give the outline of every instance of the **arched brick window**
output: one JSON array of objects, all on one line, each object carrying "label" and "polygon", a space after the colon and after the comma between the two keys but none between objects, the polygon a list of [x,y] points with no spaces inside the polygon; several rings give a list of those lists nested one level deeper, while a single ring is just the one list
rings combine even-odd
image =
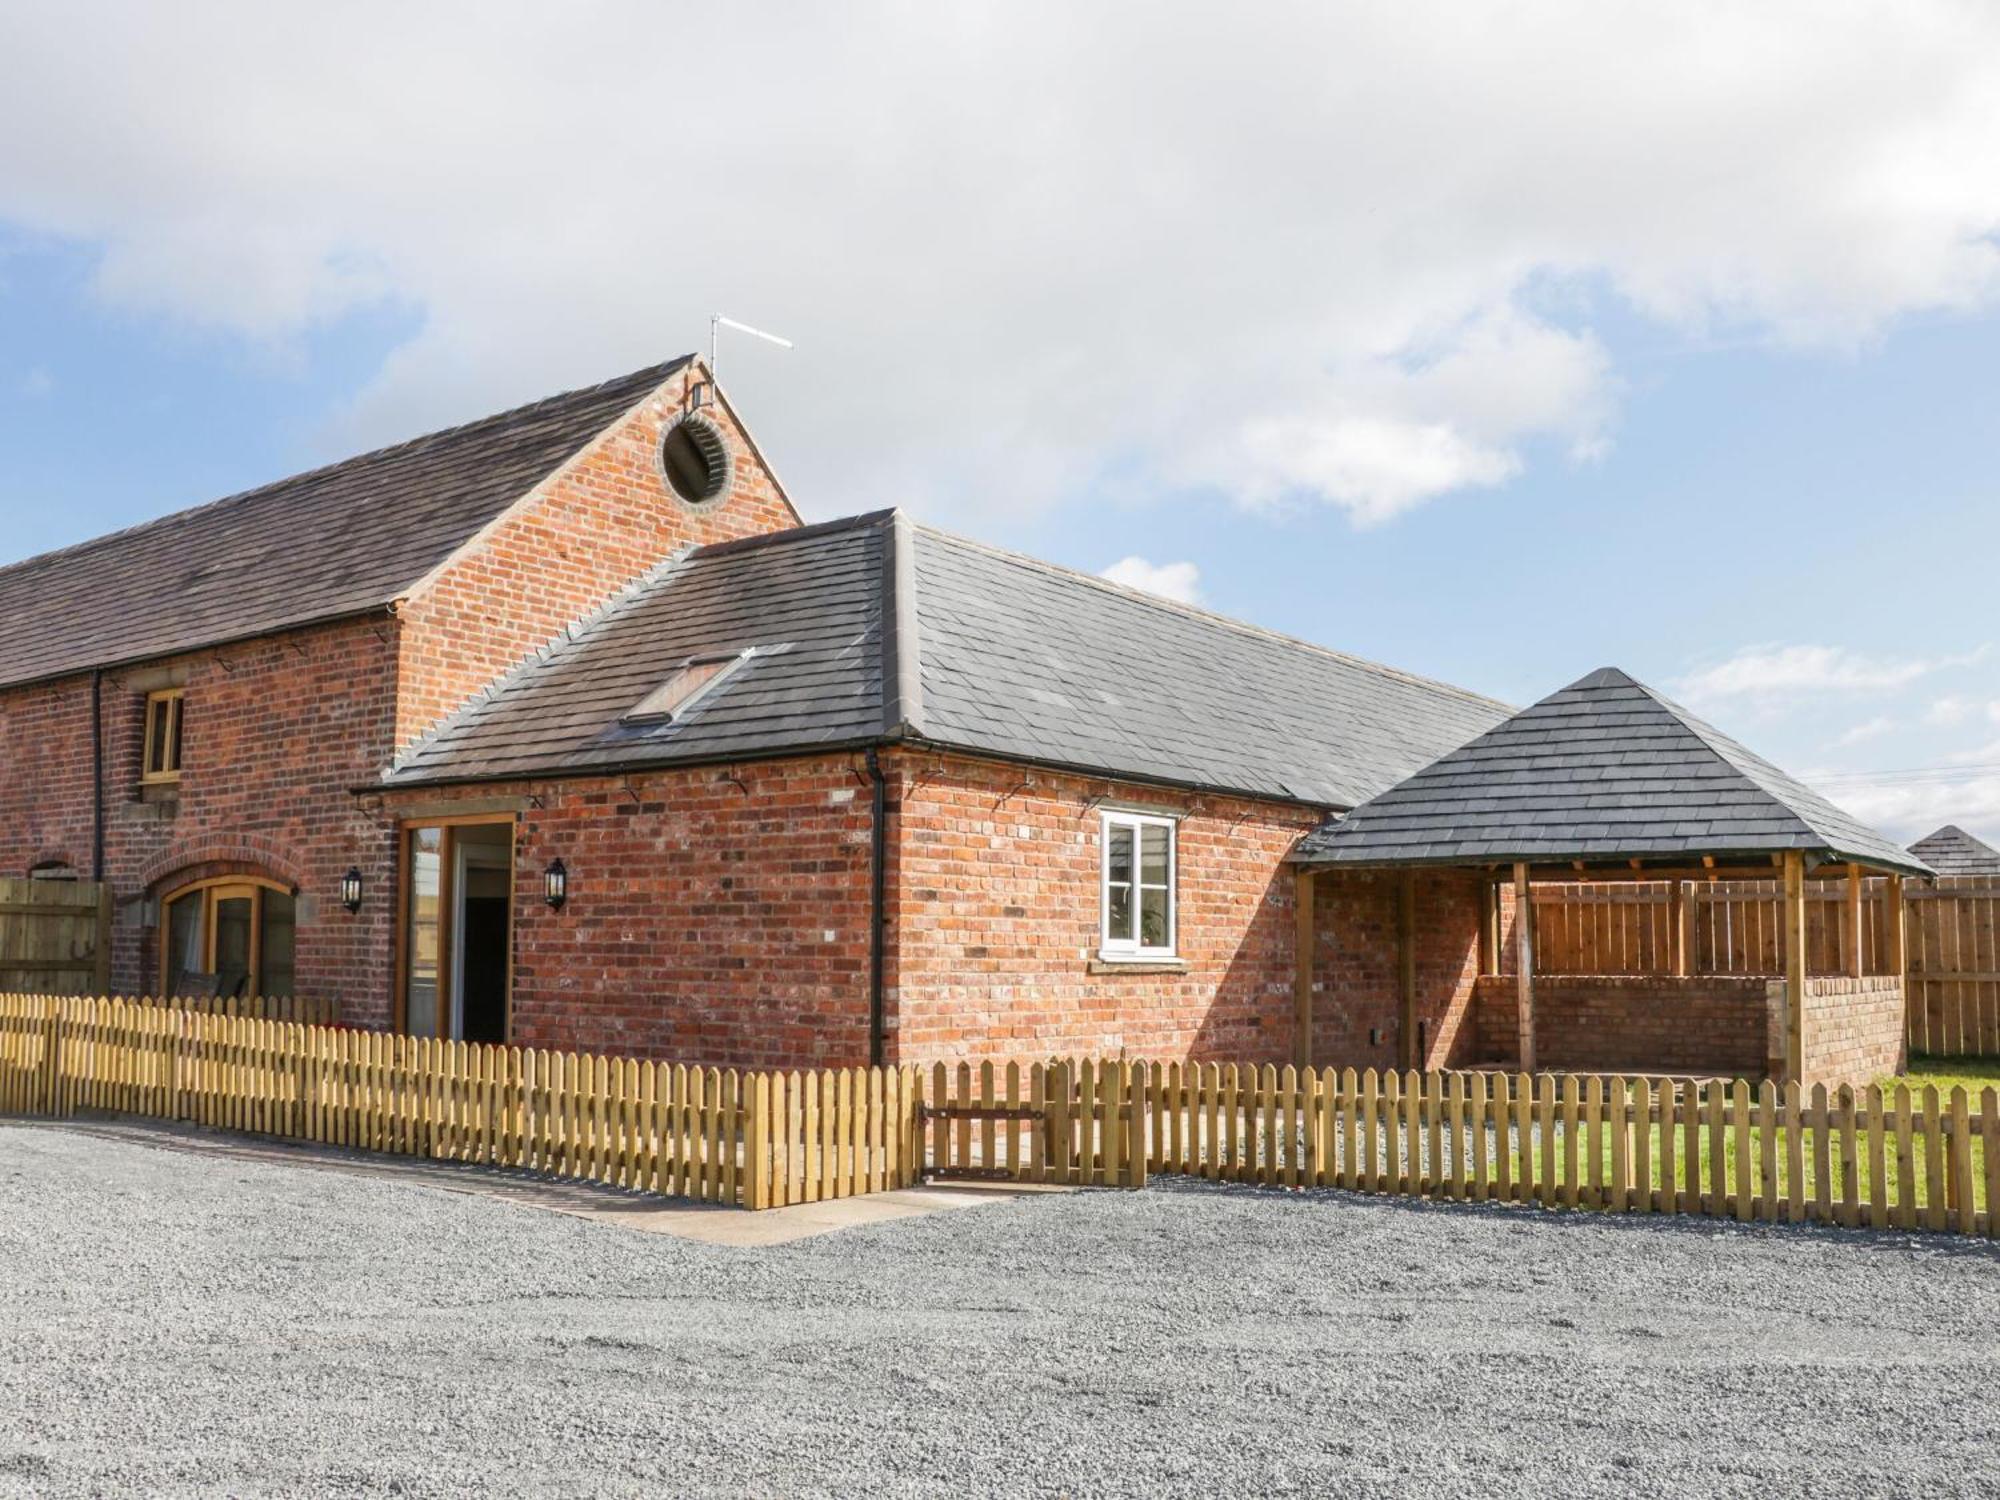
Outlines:
[{"label": "arched brick window", "polygon": [[195,880],[168,890],[161,899],[159,970],[162,993],[173,995],[288,996],[294,993],[295,888],[261,876],[234,874]]}]

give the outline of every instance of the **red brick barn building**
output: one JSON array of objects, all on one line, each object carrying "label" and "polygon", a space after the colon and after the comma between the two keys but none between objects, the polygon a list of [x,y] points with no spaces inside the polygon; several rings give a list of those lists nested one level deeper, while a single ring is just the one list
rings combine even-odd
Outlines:
[{"label": "red brick barn building", "polygon": [[1474,997],[1493,906],[1492,868],[1346,870],[1305,907],[1292,861],[1304,835],[1500,724],[1509,710],[1495,701],[931,529],[892,511],[804,527],[756,445],[699,363],[690,358],[553,398],[0,570],[0,873],[104,878],[116,894],[115,986],[124,991],[296,992],[336,998],[346,1021],[437,1035],[641,1053],[730,1066],[1095,1052],[1371,1065],[1458,1063],[1481,1055]]},{"label": "red brick barn building", "polygon": [[[394,825],[352,789],[377,780],[403,744],[673,548],[796,525],[796,513],[725,403],[708,402],[700,423],[728,444],[728,493],[691,504],[662,478],[661,445],[704,378],[687,359],[360,457],[0,570],[0,874],[107,879],[117,895],[113,975],[118,990],[155,993],[206,972],[222,987],[330,995],[353,1020],[388,1021],[399,840]],[[356,869],[365,897],[352,915],[340,907],[343,876]]]}]

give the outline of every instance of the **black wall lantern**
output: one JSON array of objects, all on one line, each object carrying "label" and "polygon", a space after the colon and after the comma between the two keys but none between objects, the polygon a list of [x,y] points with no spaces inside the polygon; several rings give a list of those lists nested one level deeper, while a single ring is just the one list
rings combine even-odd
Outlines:
[{"label": "black wall lantern", "polygon": [[351,866],[342,877],[340,884],[340,897],[342,906],[351,914],[358,911],[362,903],[362,874],[357,866]]},{"label": "black wall lantern", "polygon": [[550,908],[560,910],[567,900],[567,870],[562,858],[555,858],[546,868],[544,880],[544,898]]}]

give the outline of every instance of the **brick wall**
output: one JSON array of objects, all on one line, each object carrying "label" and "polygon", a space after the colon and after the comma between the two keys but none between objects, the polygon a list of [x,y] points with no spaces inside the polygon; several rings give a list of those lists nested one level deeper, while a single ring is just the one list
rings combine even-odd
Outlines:
[{"label": "brick wall", "polygon": [[[1907,1061],[1905,1008],[1901,981],[1894,976],[1810,978],[1806,982],[1804,1002],[1803,1084],[1825,1083],[1830,1089],[1844,1083],[1860,1087],[1902,1070]],[[1768,981],[1770,1001],[1774,1011],[1785,1003],[1785,982]]]},{"label": "brick wall", "polygon": [[[1401,1057],[1400,887],[1404,877],[1397,873],[1337,871],[1319,875],[1315,900],[1316,945],[1313,1062],[1320,1066],[1394,1068]],[[1478,974],[1478,935],[1481,909],[1480,878],[1475,872],[1444,870],[1413,872],[1419,1064],[1426,1067],[1462,1066],[1475,1052],[1473,997]]]},{"label": "brick wall", "polygon": [[[385,617],[295,631],[106,673],[102,682],[106,872],[116,897],[112,979],[121,992],[152,990],[158,983],[158,945],[150,919],[160,895],[209,874],[258,874],[298,889],[297,982],[300,992],[334,998],[350,1018],[382,1020],[389,936],[390,836],[379,818],[357,804],[349,789],[374,777],[386,757],[393,720],[394,623]],[[65,858],[83,879],[91,872],[90,678],[83,674],[0,694],[0,874],[20,874],[40,859]],[[176,796],[140,792],[145,693],[170,684],[184,686],[183,773]],[[353,917],[338,905],[339,876],[352,864],[360,867],[372,899]]]},{"label": "brick wall", "polygon": [[[1283,858],[1315,816],[1309,810],[1126,786],[955,756],[890,751],[882,757],[890,817],[885,1013],[891,1059],[1044,1057],[1061,1051],[1282,1062],[1292,1056],[1294,882]],[[849,755],[605,778],[398,792],[385,799],[390,815],[440,817],[462,808],[517,807],[513,1033],[525,1045],[627,1052],[723,1066],[847,1065],[867,1061],[870,811],[861,757]],[[1324,1064],[1393,1065],[1400,1011],[1393,880],[1346,875],[1321,879],[1314,1058]],[[1120,966],[1097,959],[1101,797],[1179,813],[1179,962]],[[1419,1009],[1434,1064],[1466,1051],[1478,906],[1477,881],[1450,873],[1418,880]],[[540,901],[540,872],[559,855],[570,872],[571,901],[557,914]]]},{"label": "brick wall", "polygon": [[[1534,989],[1535,1039],[1538,1069],[1762,1077],[1767,1060],[1768,1020],[1765,979],[1740,977],[1537,976]],[[1516,1067],[1516,979],[1510,975],[1481,977],[1477,987],[1477,1061]]]},{"label": "brick wall", "polygon": [[[897,1057],[909,1061],[974,1056],[1033,1058],[1068,1052],[1282,1061],[1291,1056],[1292,876],[1280,862],[1300,834],[1319,820],[1309,810],[1134,786],[954,756],[900,754],[892,759],[898,814],[892,889],[897,940],[893,978]],[[1104,798],[1178,815],[1178,964],[1112,964],[1098,961],[1101,837],[1097,802]]]},{"label": "brick wall", "polygon": [[662,428],[678,415],[685,386],[700,373],[683,372],[610,429],[403,603],[397,743],[407,744],[578,618],[679,549],[797,526],[798,517],[735,419],[718,403],[707,408],[730,444],[735,468],[729,493],[699,507],[689,507],[670,491],[659,472],[656,451]]},{"label": "brick wall", "polygon": [[[1312,809],[1104,781],[952,756],[896,756],[898,831],[893,862],[896,944],[893,974],[898,1057],[918,1061],[967,1055],[1030,1058],[1078,1052],[1283,1063],[1294,1056],[1295,883],[1284,856],[1320,816]],[[1392,1066],[1397,1056],[1401,1009],[1394,879],[1345,874],[1318,877],[1313,1060],[1320,1065]],[[1120,965],[1099,960],[1100,804],[1105,801],[1177,814],[1177,963]],[[1418,879],[1419,1014],[1433,1059],[1456,1053],[1472,990],[1478,911],[1477,882],[1450,872]]]},{"label": "brick wall", "polygon": [[[870,802],[859,756],[834,756],[656,773],[397,793],[386,800],[390,814],[432,816],[512,800],[516,804],[512,1038],[522,1045],[626,1053],[718,1066],[864,1065],[869,1058],[868,1009]],[[559,912],[542,900],[542,872],[558,856],[569,871],[569,900]]]}]

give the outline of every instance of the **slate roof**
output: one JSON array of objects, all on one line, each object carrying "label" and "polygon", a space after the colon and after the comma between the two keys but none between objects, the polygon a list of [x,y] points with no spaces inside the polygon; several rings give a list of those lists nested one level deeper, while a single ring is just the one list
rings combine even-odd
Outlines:
[{"label": "slate roof", "polygon": [[308,623],[364,613],[391,603],[686,363],[686,357],[283,480],[0,569],[0,686],[156,657]]},{"label": "slate roof", "polygon": [[1908,846],[1909,852],[1927,864],[1941,876],[2000,874],[2000,852],[1955,825],[1945,825]]},{"label": "slate roof", "polygon": [[[871,742],[882,735],[884,718],[882,632],[889,531],[871,516],[702,548],[666,563],[408,750],[389,780],[394,783],[464,780],[725,759]],[[758,652],[707,692],[676,722],[624,724],[622,716],[689,659],[733,654],[749,648]]]},{"label": "slate roof", "polygon": [[[1118,777],[1345,808],[1501,720],[1508,709],[1493,701],[912,523],[893,511],[699,549],[668,565],[507,678],[404,755],[391,784],[468,780],[737,758],[900,740]],[[618,717],[690,657],[759,649],[676,724],[623,725]]]},{"label": "slate roof", "polygon": [[1760,856],[1793,849],[1926,874],[1925,864],[1717,730],[1616,668],[1604,668],[1551,695],[1306,837],[1294,855],[1303,863],[1376,865],[1599,860],[1705,855]]},{"label": "slate roof", "polygon": [[1493,700],[932,529],[916,526],[914,598],[922,677],[921,737],[1012,757],[1334,807],[1350,807],[1497,722],[1509,708]]}]

